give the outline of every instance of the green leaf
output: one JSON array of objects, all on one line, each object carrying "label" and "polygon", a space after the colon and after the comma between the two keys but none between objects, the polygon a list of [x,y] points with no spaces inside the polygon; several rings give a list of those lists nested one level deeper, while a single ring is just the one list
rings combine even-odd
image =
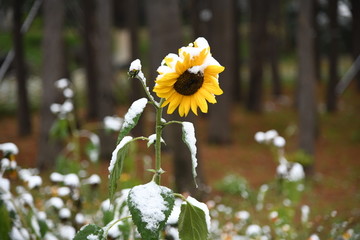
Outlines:
[{"label": "green leaf", "polygon": [[124,160],[126,156],[129,144],[133,139],[133,138],[129,136],[125,136],[117,146],[115,150],[113,151],[111,160],[110,165],[108,169],[110,174],[109,179],[109,197],[112,202],[112,200],[118,185],[117,184],[122,172],[123,164]]},{"label": "green leaf", "polygon": [[[186,201],[186,204],[182,204],[178,222],[179,226],[179,236],[181,240],[204,240],[208,239],[208,229],[205,212],[200,208]],[[200,204],[204,204],[202,203],[198,202]]]},{"label": "green leaf", "polygon": [[97,236],[99,240],[105,240],[104,236],[103,238],[104,231],[102,228],[94,224],[88,224],[90,225],[86,225],[83,227],[78,231],[73,239],[74,240],[80,240],[89,239],[88,236],[92,235]]},{"label": "green leaf", "polygon": [[125,115],[124,118],[124,122],[120,130],[120,132],[118,138],[117,143],[121,142],[122,139],[136,126],[141,115],[148,101],[145,97],[140,99],[136,100],[130,107],[128,111]]},{"label": "green leaf", "polygon": [[0,225],[0,239],[2,239],[6,240],[10,239],[9,237],[9,233],[11,230],[11,220],[9,214],[9,213],[6,208],[5,204],[1,201],[0,202],[0,218],[2,223]]},{"label": "green leaf", "polygon": [[66,138],[69,134],[69,130],[68,121],[65,119],[59,119],[55,121],[51,127],[49,134],[51,139],[56,139],[61,140]]},{"label": "green leaf", "polygon": [[196,170],[197,164],[198,166],[196,155],[197,151],[195,133],[195,129],[192,123],[190,122],[182,122],[182,134],[183,132],[182,138],[184,142],[190,150],[192,162],[192,170],[194,181],[197,188],[196,178],[197,174]]},{"label": "green leaf", "polygon": [[144,185],[139,185],[131,189],[129,193],[128,199],[128,203],[129,209],[131,213],[133,222],[134,222],[143,240],[158,240],[159,238],[160,231],[164,228],[168,218],[173,208],[175,199],[172,191],[165,187],[157,185],[155,182],[150,182]]}]

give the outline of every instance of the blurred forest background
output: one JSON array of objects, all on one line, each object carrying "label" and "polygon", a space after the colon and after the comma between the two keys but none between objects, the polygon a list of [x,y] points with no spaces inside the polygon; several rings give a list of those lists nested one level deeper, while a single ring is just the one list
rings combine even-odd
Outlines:
[{"label": "blurred forest background", "polygon": [[[53,85],[57,79],[66,78],[73,82],[76,89],[76,107],[80,125],[84,127],[100,121],[106,116],[115,115],[123,116],[128,106],[144,94],[138,81],[129,81],[126,73],[131,61],[138,58],[142,61],[144,71],[150,85],[155,81],[157,68],[166,55],[202,36],[209,41],[213,55],[226,69],[220,76],[220,85],[225,93],[217,98],[218,103],[210,107],[209,114],[196,119],[190,115],[189,120],[196,121],[199,146],[200,176],[204,182],[210,182],[232,171],[237,171],[253,180],[254,185],[265,179],[270,167],[275,168],[267,151],[256,145],[253,137],[256,132],[274,128],[287,138],[287,150],[292,153],[292,158],[303,163],[308,174],[319,177],[316,172],[333,174],[329,186],[344,176],[351,180],[333,193],[338,201],[344,201],[338,193],[350,189],[348,195],[357,194],[352,201],[359,201],[360,96],[360,76],[355,74],[360,67],[360,0],[133,0],[112,1],[108,0],[0,0],[0,142],[14,141],[20,147],[19,162],[45,169],[53,167],[59,147],[57,143],[49,140],[49,130],[56,117],[50,111],[51,104],[59,101],[60,94]],[[190,160],[185,146],[174,141],[181,132],[171,128],[167,134],[167,144],[172,151],[174,183],[179,191],[193,191]],[[102,139],[103,158],[108,162],[110,154],[115,147],[116,138],[99,132]],[[151,122],[144,121],[133,131],[134,136],[152,132]],[[342,174],[336,175],[340,169],[345,169]]]}]

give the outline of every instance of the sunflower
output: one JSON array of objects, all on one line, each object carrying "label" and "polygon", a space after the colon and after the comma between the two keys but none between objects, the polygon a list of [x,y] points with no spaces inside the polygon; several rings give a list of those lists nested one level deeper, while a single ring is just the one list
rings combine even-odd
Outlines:
[{"label": "sunflower", "polygon": [[206,39],[201,37],[194,42],[185,47],[180,48],[178,54],[168,54],[164,59],[161,66],[157,70],[159,74],[156,79],[156,83],[153,91],[161,98],[165,100],[161,107],[168,106],[167,113],[172,114],[177,107],[180,116],[187,116],[190,110],[196,115],[198,107],[205,114],[208,110],[207,102],[212,103],[216,103],[215,95],[221,95],[223,92],[219,85],[218,79],[219,75],[224,69],[212,56],[210,52],[210,48]]}]

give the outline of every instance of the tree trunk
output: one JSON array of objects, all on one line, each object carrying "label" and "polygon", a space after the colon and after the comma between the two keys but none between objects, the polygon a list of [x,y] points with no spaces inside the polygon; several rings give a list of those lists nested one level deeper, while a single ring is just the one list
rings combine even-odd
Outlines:
[{"label": "tree trunk", "polygon": [[280,27],[281,7],[280,0],[273,0],[269,6],[268,10],[269,14],[268,38],[268,42],[267,46],[269,55],[269,62],[271,70],[272,88],[272,95],[276,98],[280,97],[282,93],[282,87],[280,75],[279,70],[279,52],[281,44],[280,41],[280,31],[281,25]]},{"label": "tree trunk", "polygon": [[210,9],[210,0],[190,0],[191,22],[192,23],[193,37],[195,39],[198,37],[203,36],[201,37],[209,38],[210,33],[210,29],[211,27],[209,23],[210,22],[212,17],[212,13]]},{"label": "tree trunk", "polygon": [[208,133],[208,140],[213,143],[224,144],[229,143],[231,139],[230,118],[231,108],[233,97],[234,72],[236,71],[235,62],[234,39],[233,25],[235,17],[233,9],[233,0],[223,0],[225,1],[212,0],[211,5],[213,13],[210,43],[213,56],[218,60],[221,65],[225,66],[225,71],[220,74],[220,86],[223,90],[224,94],[216,98],[218,102],[214,105],[209,106],[209,111],[210,115]]},{"label": "tree trunk", "polygon": [[319,25],[318,23],[317,14],[319,11],[319,0],[313,0],[313,14],[312,18],[314,30],[314,54],[315,74],[316,80],[317,82],[321,82],[321,54],[319,45],[320,43],[320,34],[321,34]]},{"label": "tree trunk", "polygon": [[13,32],[14,50],[15,54],[14,56],[16,73],[17,83],[17,101],[18,99],[17,108],[18,132],[19,136],[25,136],[31,134],[31,116],[29,106],[26,77],[27,77],[24,58],[23,39],[21,31],[22,21],[22,12],[23,0],[13,0]]},{"label": "tree trunk", "polygon": [[[360,56],[360,10],[360,1],[358,0],[352,0],[351,2],[352,8],[351,6],[352,18],[352,49],[353,57],[354,61],[358,56]],[[358,72],[355,78],[357,83],[357,88],[360,93],[360,72]]]},{"label": "tree trunk", "polygon": [[249,64],[250,70],[249,89],[247,103],[247,109],[251,111],[258,112],[262,112],[263,92],[263,67],[265,58],[266,50],[266,27],[267,13],[266,0],[251,0],[250,3],[250,41],[249,45],[250,49]]},{"label": "tree trunk", "polygon": [[[298,88],[298,100],[299,128],[299,148],[307,154],[313,157],[315,152],[316,120],[316,111],[315,88],[315,73],[313,45],[314,44],[313,37],[313,30],[311,22],[311,19],[313,8],[312,0],[303,0],[299,2],[299,7],[298,26],[297,39],[298,61],[299,65]],[[306,166],[305,170],[310,174],[312,173],[312,166]]]},{"label": "tree trunk", "polygon": [[84,44],[85,48],[83,49],[84,53],[85,66],[87,82],[87,98],[88,102],[87,113],[87,117],[90,119],[96,119],[98,116],[97,96],[98,80],[95,61],[96,55],[95,48],[95,40],[94,42],[96,28],[95,27],[96,22],[95,15],[95,0],[82,0],[82,4],[84,16],[84,27],[83,34]]},{"label": "tree trunk", "polygon": [[[169,53],[177,53],[178,49],[182,46],[182,33],[178,0],[153,0],[146,2],[147,23],[148,23],[150,38],[150,43],[149,47],[150,51],[150,77],[152,84],[156,77],[156,70],[160,65],[163,58]],[[169,125],[164,130],[164,140],[166,141],[168,149],[172,152],[175,181],[176,191],[181,192],[188,192],[195,195],[200,193],[195,188],[192,175],[192,166],[190,154],[188,148],[182,141],[182,134],[181,127],[177,125]],[[170,116],[165,114],[165,119],[178,120],[184,121],[189,118],[180,118],[176,112]],[[200,186],[203,182],[202,175],[200,169],[197,169],[199,177],[198,182]],[[198,158],[200,167],[200,159]]]},{"label": "tree trunk", "polygon": [[233,78],[234,80],[233,91],[233,95],[234,101],[239,102],[241,101],[243,96],[242,89],[241,68],[242,64],[241,59],[240,48],[241,32],[240,23],[239,25],[241,18],[241,13],[240,6],[238,6],[238,1],[232,1],[233,6],[232,7],[233,12],[234,16],[233,31],[233,39],[234,37],[233,43],[234,69],[233,74],[234,74]]},{"label": "tree trunk", "polygon": [[330,35],[329,58],[329,80],[327,88],[327,94],[326,98],[327,110],[328,112],[332,112],[336,111],[337,95],[335,90],[338,82],[338,67],[337,69],[338,61],[338,44],[339,32],[337,19],[338,15],[337,13],[338,9],[338,0],[329,0],[328,4],[329,10],[329,29]]},{"label": "tree trunk", "polygon": [[64,21],[64,1],[58,0],[45,0],[43,7],[44,23],[43,44],[43,59],[42,82],[42,89],[43,89],[40,114],[41,117],[39,141],[39,150],[37,166],[41,169],[47,169],[55,166],[56,157],[60,150],[60,144],[49,139],[49,131],[56,117],[50,112],[50,105],[56,102],[57,98],[59,98],[59,94],[55,88],[54,83],[57,80],[61,78],[65,75],[64,44],[62,33]]}]

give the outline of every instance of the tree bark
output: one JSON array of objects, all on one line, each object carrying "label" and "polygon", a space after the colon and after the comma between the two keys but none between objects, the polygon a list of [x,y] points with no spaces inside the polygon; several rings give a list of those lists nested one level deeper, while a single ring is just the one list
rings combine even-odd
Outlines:
[{"label": "tree bark", "polygon": [[[360,1],[356,0],[352,0],[351,2],[352,8],[351,6],[352,18],[352,51],[353,59],[355,60],[360,54],[360,6]],[[355,78],[357,83],[357,88],[360,93],[360,72],[358,72]]]},{"label": "tree bark", "polygon": [[237,70],[235,64],[234,39],[233,25],[235,17],[233,9],[233,0],[223,0],[225,1],[212,0],[211,5],[213,13],[210,43],[213,56],[218,60],[221,65],[225,66],[225,71],[220,74],[219,83],[225,94],[217,97],[217,104],[209,106],[209,111],[210,119],[209,117],[208,140],[211,142],[219,144],[225,144],[231,141],[230,119],[233,96],[234,72]]},{"label": "tree bark", "polygon": [[338,82],[338,43],[339,33],[337,17],[338,17],[337,10],[338,12],[338,0],[329,0],[328,4],[329,10],[329,30],[330,34],[329,59],[329,79],[327,89],[326,104],[328,112],[332,112],[336,111],[337,106],[337,95],[335,90]]},{"label": "tree bark", "polygon": [[[311,22],[311,19],[313,8],[312,0],[303,0],[299,2],[299,7],[297,40],[298,60],[299,67],[298,78],[298,97],[299,133],[299,148],[307,154],[313,157],[315,152],[316,121],[316,111],[315,88],[315,73],[313,45],[314,44],[313,37],[313,30]],[[313,170],[313,166],[306,166],[305,169],[307,173],[311,174]]]},{"label": "tree bark", "polygon": [[269,14],[269,22],[267,30],[268,36],[268,45],[267,45],[269,57],[269,62],[271,70],[272,88],[272,95],[276,98],[280,97],[282,93],[282,86],[280,74],[279,69],[279,53],[281,44],[280,41],[280,29],[281,7],[280,0],[273,0],[269,6],[268,10]]},{"label": "tree bark", "polygon": [[31,134],[31,118],[27,87],[27,77],[25,64],[24,57],[23,36],[21,32],[22,20],[22,12],[23,0],[13,0],[13,29],[14,53],[14,60],[16,72],[17,84],[17,101],[18,99],[17,108],[18,132],[19,136],[25,136]]},{"label": "tree bark", "polygon": [[54,85],[55,81],[61,78],[65,75],[65,67],[64,44],[62,32],[64,21],[64,1],[60,0],[45,0],[43,7],[44,20],[43,49],[42,87],[43,89],[40,114],[41,120],[40,126],[38,160],[37,164],[40,169],[48,169],[55,166],[56,157],[60,150],[60,144],[49,139],[49,131],[56,117],[50,112],[50,105],[55,102],[59,98],[59,94],[56,90]]},{"label": "tree bark", "polygon": [[243,88],[242,84],[241,71],[242,63],[240,51],[241,30],[240,26],[241,16],[241,10],[239,5],[238,7],[238,1],[232,1],[233,6],[232,7],[233,12],[234,16],[233,31],[233,39],[234,37],[233,43],[234,69],[233,74],[234,74],[233,78],[234,80],[233,91],[233,95],[234,101],[238,102],[242,102],[241,101],[243,97]]},{"label": "tree bark", "polygon": [[249,89],[247,101],[247,110],[255,112],[262,112],[263,92],[263,67],[265,59],[266,49],[266,31],[267,9],[266,5],[268,1],[264,0],[251,0],[250,3],[250,41],[249,45],[250,47],[249,66],[250,70]]}]

